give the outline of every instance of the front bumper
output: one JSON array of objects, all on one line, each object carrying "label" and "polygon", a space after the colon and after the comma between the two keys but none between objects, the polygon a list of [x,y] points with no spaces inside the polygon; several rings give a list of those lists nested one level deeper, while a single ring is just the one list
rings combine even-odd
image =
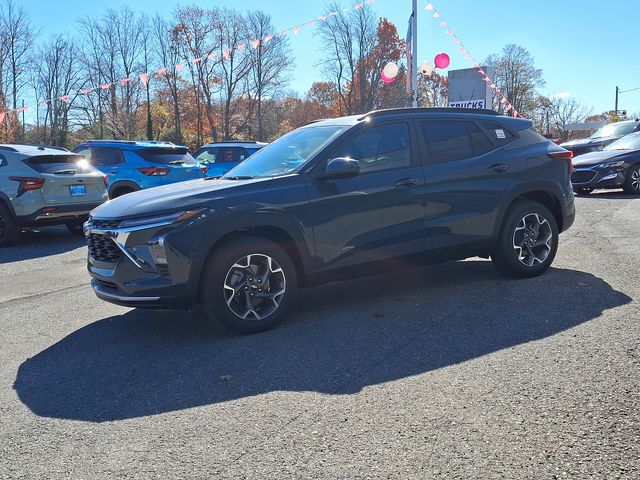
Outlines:
[{"label": "front bumper", "polygon": [[571,181],[574,188],[592,188],[597,189],[620,188],[625,184],[625,169],[622,167],[604,168],[584,167],[577,167],[571,177]]},{"label": "front bumper", "polygon": [[192,261],[191,256],[197,248],[197,242],[192,241],[193,237],[183,231],[189,226],[184,224],[176,225],[161,222],[126,228],[119,228],[117,220],[112,222],[89,220],[85,225],[85,234],[88,244],[88,256],[87,267],[92,279],[91,285],[98,298],[116,304],[129,307],[154,308],[186,308],[197,302],[197,288],[191,288],[190,276]]}]

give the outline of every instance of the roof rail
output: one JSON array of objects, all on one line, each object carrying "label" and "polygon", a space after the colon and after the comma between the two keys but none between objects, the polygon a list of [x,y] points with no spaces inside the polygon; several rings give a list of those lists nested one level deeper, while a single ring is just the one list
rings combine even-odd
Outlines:
[{"label": "roof rail", "polygon": [[455,108],[441,107],[405,107],[401,108],[374,110],[367,113],[358,118],[358,121],[368,117],[374,117],[406,113],[463,113],[472,114],[495,115],[499,115],[499,113],[493,110],[487,109]]},{"label": "roof rail", "polygon": [[255,144],[266,143],[264,142],[256,141],[236,140],[223,140],[225,141],[220,141],[210,142],[210,144],[220,144],[227,143],[246,144]]},{"label": "roof rail", "polygon": [[18,150],[13,147],[5,145],[0,145],[0,150],[10,151],[13,152],[18,152]]}]

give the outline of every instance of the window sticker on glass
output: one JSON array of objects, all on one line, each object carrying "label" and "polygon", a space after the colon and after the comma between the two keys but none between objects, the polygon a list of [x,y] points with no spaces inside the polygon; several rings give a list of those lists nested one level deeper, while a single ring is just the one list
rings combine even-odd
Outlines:
[{"label": "window sticker on glass", "polygon": [[496,129],[495,131],[497,138],[501,139],[505,139],[506,137],[504,130],[500,129]]}]

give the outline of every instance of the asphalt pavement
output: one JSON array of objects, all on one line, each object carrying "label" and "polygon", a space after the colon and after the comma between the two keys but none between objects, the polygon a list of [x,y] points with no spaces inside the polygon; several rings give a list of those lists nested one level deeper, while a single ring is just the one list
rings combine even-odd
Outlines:
[{"label": "asphalt pavement", "polygon": [[0,250],[0,478],[275,478],[454,478],[467,479],[640,478],[640,200],[617,192],[599,192],[578,200],[576,224],[562,236],[554,267],[542,277],[525,280],[502,278],[487,260],[478,259],[410,269],[305,290],[284,326],[254,336],[236,336],[206,322],[198,310],[170,312],[133,310],[98,301],[89,287],[83,239],[69,235],[63,227],[28,233],[18,247]]}]

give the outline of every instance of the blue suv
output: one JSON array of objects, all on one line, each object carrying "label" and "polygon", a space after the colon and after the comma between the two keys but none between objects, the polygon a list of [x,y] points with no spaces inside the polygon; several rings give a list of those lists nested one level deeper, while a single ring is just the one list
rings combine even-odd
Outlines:
[{"label": "blue suv", "polygon": [[208,176],[217,177],[223,175],[262,148],[268,143],[249,141],[228,141],[226,142],[215,142],[204,145],[193,153],[193,157],[201,164],[205,165],[208,169]]},{"label": "blue suv", "polygon": [[198,163],[189,153],[187,146],[178,146],[168,142],[141,141],[94,140],[77,145],[72,151],[86,157],[92,165],[108,176],[109,180],[109,198],[112,199],[134,191],[184,181],[204,178],[207,174],[207,167]]}]

